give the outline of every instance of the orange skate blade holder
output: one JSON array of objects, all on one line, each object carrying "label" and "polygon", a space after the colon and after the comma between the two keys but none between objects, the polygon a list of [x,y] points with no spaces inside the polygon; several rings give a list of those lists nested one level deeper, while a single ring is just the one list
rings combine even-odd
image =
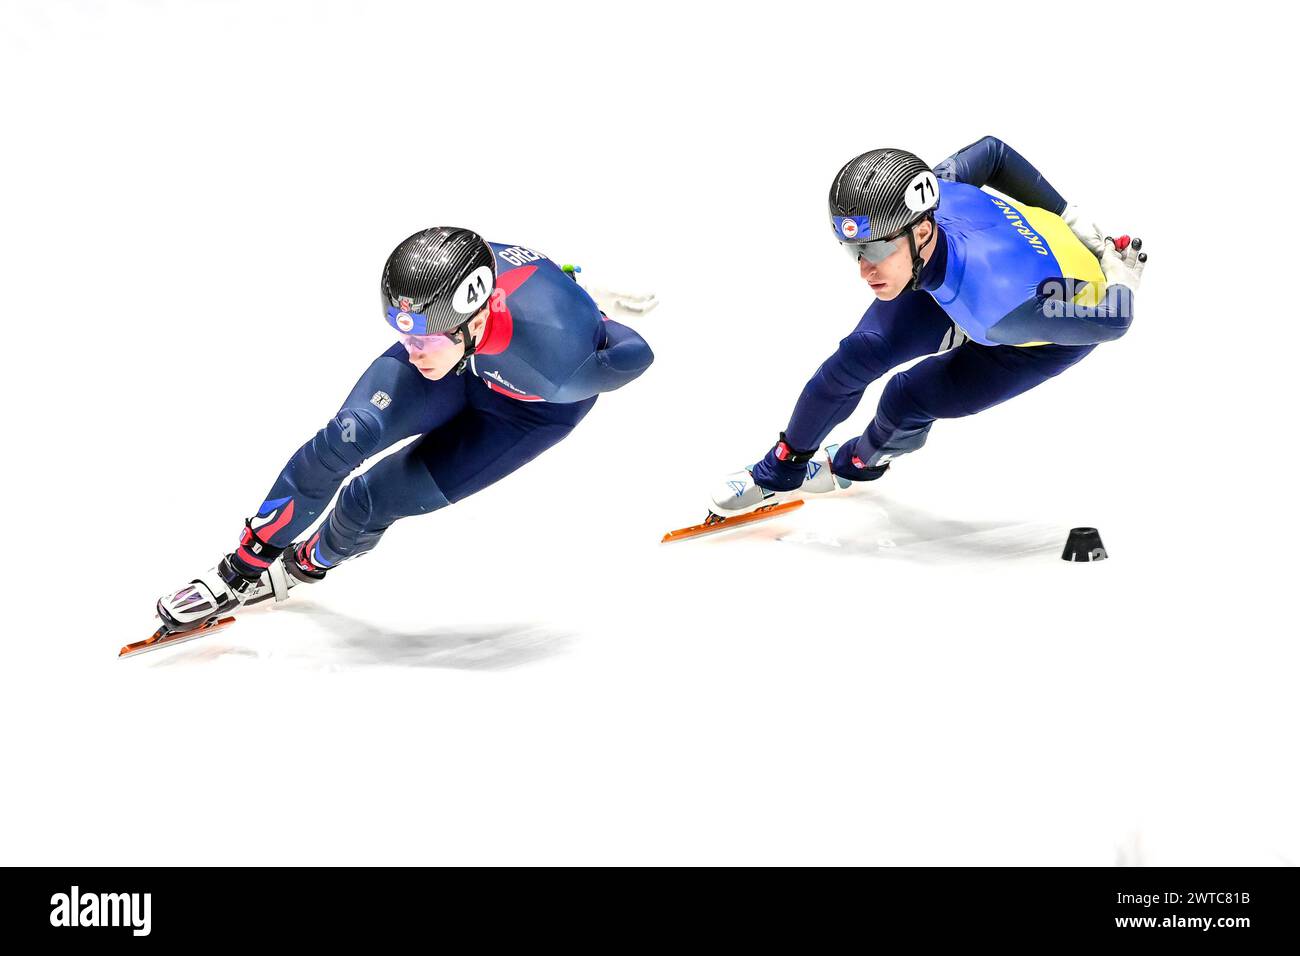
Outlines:
[{"label": "orange skate blade holder", "polygon": [[123,646],[119,652],[119,659],[177,644],[204,636],[226,627],[236,621],[232,615],[222,618],[215,618],[196,628],[185,631],[168,633],[164,627],[159,627],[152,636],[144,640]]},{"label": "orange skate blade holder", "polygon": [[795,499],[763,507],[747,514],[729,518],[724,518],[712,515],[703,523],[666,533],[660,543],[668,543],[731,529],[791,512],[804,505],[803,499]]}]

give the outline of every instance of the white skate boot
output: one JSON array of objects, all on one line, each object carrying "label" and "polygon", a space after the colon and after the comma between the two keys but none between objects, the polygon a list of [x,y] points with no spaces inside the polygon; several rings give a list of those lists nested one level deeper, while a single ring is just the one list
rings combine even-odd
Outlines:
[{"label": "white skate boot", "polygon": [[728,476],[712,495],[709,507],[711,513],[721,518],[733,518],[775,505],[802,495],[830,493],[848,487],[852,482],[834,475],[830,464],[839,447],[838,443],[827,446],[805,464],[805,479],[799,488],[784,492],[778,492],[756,485],[750,470],[742,470]]},{"label": "white skate boot", "polygon": [[[237,574],[230,562],[230,556],[226,556],[213,568],[202,574],[177,592],[161,597],[157,603],[157,612],[168,632],[186,631],[200,627],[208,621],[246,605],[273,598],[277,601],[286,600],[289,591],[300,579],[286,572],[283,556],[277,557],[255,581],[250,581]],[[286,554],[292,556],[292,549],[286,549]]]}]

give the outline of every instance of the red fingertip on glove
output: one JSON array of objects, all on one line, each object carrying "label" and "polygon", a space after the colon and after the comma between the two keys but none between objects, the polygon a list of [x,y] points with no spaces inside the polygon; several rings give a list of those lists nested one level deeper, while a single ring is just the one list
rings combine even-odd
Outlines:
[{"label": "red fingertip on glove", "polygon": [[1128,235],[1123,235],[1114,240],[1114,244],[1117,251],[1124,251],[1129,245],[1131,240]]}]

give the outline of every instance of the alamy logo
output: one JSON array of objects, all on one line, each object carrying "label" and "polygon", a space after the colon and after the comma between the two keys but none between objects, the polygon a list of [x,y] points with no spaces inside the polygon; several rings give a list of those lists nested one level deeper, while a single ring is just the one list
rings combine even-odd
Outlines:
[{"label": "alamy logo", "polygon": [[[1046,318],[1081,318],[1094,322],[1100,321],[1113,326],[1126,328],[1133,318],[1131,290],[1121,285],[1106,286],[1094,281],[1063,277],[1048,277],[1041,281],[1036,290],[1043,314]],[[1106,314],[1099,316],[1098,304],[1104,305]]]},{"label": "alamy logo", "polygon": [[69,893],[56,893],[51,898],[50,924],[55,927],[131,927],[134,936],[148,936],[151,928],[151,893],[118,893],[82,894],[75,884]]}]

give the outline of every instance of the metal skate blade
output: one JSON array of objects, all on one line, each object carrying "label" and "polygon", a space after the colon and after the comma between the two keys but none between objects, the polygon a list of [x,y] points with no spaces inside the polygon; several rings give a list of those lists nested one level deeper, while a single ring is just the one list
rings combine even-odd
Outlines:
[{"label": "metal skate blade", "polygon": [[194,629],[184,631],[168,633],[165,626],[161,626],[152,636],[144,640],[123,646],[119,652],[119,660],[165,647],[174,646],[212,633],[234,623],[235,619],[232,615],[224,618],[215,618]]},{"label": "metal skate blade", "polygon": [[663,536],[660,543],[668,543],[729,530],[783,514],[801,507],[804,503],[802,499],[795,499],[772,505],[767,505],[747,514],[734,517],[722,518],[713,515],[703,523],[669,532]]}]

